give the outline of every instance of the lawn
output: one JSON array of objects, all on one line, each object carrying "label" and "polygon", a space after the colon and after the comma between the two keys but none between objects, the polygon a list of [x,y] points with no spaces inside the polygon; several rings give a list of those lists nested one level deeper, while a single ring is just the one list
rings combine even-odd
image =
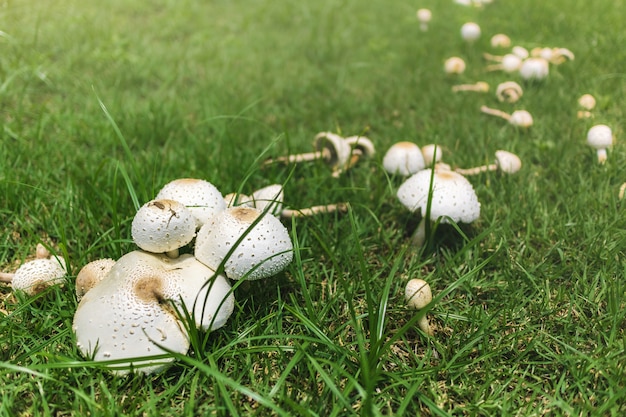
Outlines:
[{"label": "lawn", "polygon": [[[0,416],[218,415],[470,415],[493,416],[625,415],[626,411],[626,202],[617,196],[626,178],[623,138],[626,97],[625,1],[619,0],[497,0],[480,10],[445,0],[410,2],[219,0],[207,1],[71,0],[7,0],[0,5],[0,271],[11,272],[32,256],[38,242],[67,259],[68,282],[31,298],[0,283]],[[273,183],[284,184],[286,205],[295,208],[348,201],[349,211],[285,221],[295,247],[294,260],[285,272],[266,280],[245,282],[235,286],[236,308],[227,324],[215,332],[194,334],[194,349],[161,374],[117,376],[80,356],[71,327],[77,302],[73,280],[82,266],[96,258],[118,258],[135,248],[129,232],[135,211],[170,180],[187,177],[207,179],[223,192],[249,192]],[[518,174],[485,173],[469,178],[481,203],[481,217],[470,225],[440,226],[421,251],[411,244],[419,219],[400,204],[395,194],[403,179],[384,173],[381,156],[396,141],[440,144],[445,162],[456,168],[489,164],[498,148],[517,153],[524,163]],[[488,42],[495,33],[507,33],[516,45],[566,47],[577,58],[552,68],[547,80],[523,83],[518,75],[484,71],[483,52],[499,53]],[[263,166],[266,158],[311,151],[313,137],[321,131],[370,137],[378,152],[337,179],[323,163]],[[586,131],[597,122],[611,126],[617,139],[604,165],[585,143]],[[420,313],[407,309],[403,292],[408,279],[420,277],[429,282],[436,300]],[[524,108],[534,116],[534,126],[523,131],[479,111],[481,104],[510,111]],[[511,79],[521,82],[525,92],[518,104],[499,103],[493,93],[496,84]],[[598,103],[590,120],[576,118],[578,96],[593,93]],[[484,34],[474,44],[465,43],[458,30],[467,20],[479,23]],[[489,93],[451,93],[451,86],[482,80],[492,85]],[[445,75],[442,62],[453,54],[466,60],[467,69],[462,75]],[[429,31],[421,32],[414,12],[422,6],[433,10]],[[416,321],[426,312],[436,330],[432,337],[419,330]]]}]

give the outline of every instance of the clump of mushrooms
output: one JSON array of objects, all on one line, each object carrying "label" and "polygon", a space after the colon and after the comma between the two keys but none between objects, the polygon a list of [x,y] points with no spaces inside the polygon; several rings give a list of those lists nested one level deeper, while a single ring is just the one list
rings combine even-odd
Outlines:
[{"label": "clump of mushrooms", "polygon": [[64,283],[67,271],[64,259],[56,256],[51,256],[50,252],[42,245],[38,243],[36,251],[36,258],[24,263],[13,273],[0,273],[0,282],[10,283],[14,290],[21,291],[31,296],[41,293],[47,288],[51,286]]},{"label": "clump of mushrooms", "polygon": [[473,175],[490,171],[499,171],[506,174],[512,174],[517,172],[521,169],[522,165],[521,159],[516,155],[510,152],[503,150],[499,150],[495,152],[495,162],[491,164],[467,169],[462,169],[458,168],[454,170],[463,175]]},{"label": "clump of mushrooms", "polygon": [[487,107],[483,105],[480,109],[483,113],[494,116],[502,118],[508,121],[512,125],[521,128],[528,128],[533,125],[533,120],[532,116],[528,111],[524,110],[517,110],[510,114],[500,110]]},{"label": "clump of mushrooms", "polygon": [[607,148],[611,147],[614,141],[614,137],[611,128],[604,124],[599,124],[589,128],[587,135],[587,144],[596,150],[597,155],[597,159],[600,164],[605,164],[607,157]]},{"label": "clump of mushrooms", "polygon": [[[425,308],[430,302],[431,304],[433,298],[431,289],[428,283],[421,279],[412,279],[407,282],[405,289],[405,297],[408,307],[418,310]],[[418,321],[418,325],[422,331],[428,335],[432,336],[435,332],[431,326],[425,313]]]}]

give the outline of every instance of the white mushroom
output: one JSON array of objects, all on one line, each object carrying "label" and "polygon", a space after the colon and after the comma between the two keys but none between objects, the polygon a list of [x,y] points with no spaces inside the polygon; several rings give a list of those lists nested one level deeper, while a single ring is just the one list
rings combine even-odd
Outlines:
[{"label": "white mushroom", "polygon": [[523,62],[521,58],[514,54],[506,54],[501,59],[498,64],[488,65],[486,68],[487,71],[492,71],[501,70],[505,72],[510,73],[517,71],[521,68]]},{"label": "white mushroom", "polygon": [[465,62],[462,58],[458,57],[451,57],[446,59],[444,63],[444,71],[448,74],[460,74],[464,72],[466,68]]},{"label": "white mushroom", "polygon": [[29,295],[35,295],[40,293],[48,287],[55,285],[64,283],[67,272],[63,258],[52,257],[50,258],[39,258],[23,263],[13,274],[2,274],[0,281],[11,283],[14,290],[22,291]]},{"label": "white mushroom", "polygon": [[362,157],[367,158],[371,158],[375,153],[375,147],[372,141],[367,137],[359,135],[355,135],[344,138],[345,142],[351,147],[351,155],[349,160],[343,169],[336,170],[333,174],[334,177],[337,177],[343,172],[354,166]]},{"label": "white mushroom", "polygon": [[538,57],[532,57],[524,60],[521,65],[519,69],[520,76],[525,80],[542,80],[546,78],[549,74],[549,68],[548,61],[542,58]]},{"label": "white mushroom", "polygon": [[589,94],[583,94],[578,100],[578,104],[583,108],[586,110],[592,110],[595,108],[596,104],[596,100],[593,95]]},{"label": "white mushroom", "polygon": [[[439,221],[443,223],[454,222],[471,223],[480,216],[480,204],[471,183],[462,175],[452,171],[425,169],[408,178],[398,189],[397,196],[400,202],[412,212],[421,211],[422,219],[414,235],[414,244],[420,248],[425,240],[425,221]],[[430,199],[430,218],[426,218]],[[432,177],[432,189],[430,189]]]},{"label": "white mushroom", "polygon": [[428,25],[432,18],[432,12],[428,9],[422,8],[417,10],[416,15],[417,18],[420,23],[420,28],[423,32],[428,30]]},{"label": "white mushroom", "polygon": [[529,51],[525,48],[521,46],[514,46],[511,51],[512,51],[512,53],[516,55],[522,59],[525,59],[529,57],[530,55]]},{"label": "white mushroom", "polygon": [[600,124],[590,128],[587,134],[587,144],[597,150],[597,159],[600,164],[605,164],[607,157],[607,148],[613,145],[614,139],[613,134],[611,129],[608,125]]},{"label": "white mushroom", "polygon": [[224,196],[224,200],[227,208],[228,207],[238,206],[242,205],[250,207],[252,206],[251,204],[252,198],[244,194],[238,193],[229,193]]},{"label": "white mushroom", "polygon": [[[405,298],[408,306],[413,309],[420,310],[426,307],[432,300],[432,293],[430,287],[427,282],[421,279],[412,279],[407,282],[405,289]],[[418,325],[422,331],[428,335],[433,335],[434,331],[430,325],[427,316],[424,314],[418,321]]]},{"label": "white mushroom", "polygon": [[522,97],[523,93],[522,87],[517,83],[513,81],[507,81],[499,84],[496,90],[496,96],[500,102],[505,102],[514,103],[518,101]]},{"label": "white mushroom", "polygon": [[452,91],[455,92],[467,91],[480,92],[488,92],[489,90],[489,84],[483,81],[479,81],[473,84],[464,84],[452,86]]},{"label": "white mushroom", "polygon": [[98,259],[87,264],[81,269],[76,277],[75,284],[75,288],[77,299],[79,302],[85,294],[96,285],[105,278],[115,263],[115,259],[107,258]]},{"label": "white mushroom", "polygon": [[163,186],[156,196],[154,200],[173,200],[183,204],[191,212],[195,219],[196,225],[196,229],[199,229],[210,217],[226,208],[226,203],[220,192],[214,185],[207,181],[201,179],[189,178],[180,178],[172,181]]},{"label": "white mushroom", "polygon": [[481,34],[481,30],[479,25],[473,22],[468,22],[463,24],[460,31],[461,32],[461,36],[465,41],[469,42],[473,42],[480,38]]},{"label": "white mushroom", "polygon": [[490,40],[491,46],[494,48],[506,48],[510,47],[511,43],[511,40],[507,35],[503,34],[494,34]]},{"label": "white mushroom", "polygon": [[424,161],[425,167],[430,167],[433,163],[439,163],[442,159],[442,147],[435,144],[429,144],[422,147],[421,151]]},{"label": "white mushroom", "polygon": [[143,205],[138,211],[132,220],[131,233],[133,240],[141,249],[155,253],[167,253],[173,257],[177,256],[178,250],[193,240],[196,229],[196,220],[192,213],[181,202],[164,199],[162,200],[153,200]]},{"label": "white mushroom", "polygon": [[279,216],[283,208],[284,194],[283,186],[279,184],[273,184],[255,191],[251,194],[249,205],[261,211],[266,211],[275,216]]},{"label": "white mushroom", "polygon": [[383,168],[390,174],[394,175],[409,176],[425,168],[426,166],[422,152],[419,146],[414,143],[406,141],[402,141],[394,144],[388,149],[383,158]]},{"label": "white mushroom", "polygon": [[227,277],[236,280],[246,278],[251,280],[265,278],[276,274],[286,268],[293,258],[293,246],[287,230],[277,218],[271,215],[264,215],[260,210],[240,206],[229,208],[217,214],[200,229],[196,238],[195,253],[196,258],[210,268],[217,271],[222,264]]},{"label": "white mushroom", "polygon": [[508,121],[511,125],[522,128],[527,128],[533,125],[533,121],[532,115],[528,111],[524,110],[517,110],[510,114],[497,109],[493,109],[486,106],[481,106],[481,112],[498,117],[502,118]]},{"label": "white mushroom", "polygon": [[521,169],[522,163],[520,158],[516,155],[510,152],[502,150],[497,150],[495,154],[496,159],[494,163],[477,167],[466,169],[457,168],[455,171],[463,175],[474,175],[483,172],[500,170],[498,171],[508,174],[512,174],[517,172]]},{"label": "white mushroom", "polygon": [[553,53],[552,58],[550,61],[552,64],[559,65],[566,61],[574,61],[575,57],[572,51],[566,48],[553,48]]}]

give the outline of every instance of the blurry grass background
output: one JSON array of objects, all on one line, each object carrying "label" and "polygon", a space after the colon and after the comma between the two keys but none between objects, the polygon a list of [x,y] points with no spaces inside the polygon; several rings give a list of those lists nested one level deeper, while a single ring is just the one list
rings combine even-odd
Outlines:
[{"label": "blurry grass background", "polygon": [[[180,176],[208,179],[225,194],[240,188],[243,193],[286,180],[286,203],[293,208],[349,200],[352,210],[347,216],[321,216],[288,224],[298,251],[293,265],[278,277],[237,288],[237,311],[224,328],[202,338],[203,350],[181,359],[164,374],[118,378],[82,360],[75,346],[70,324],[76,304],[72,281],[32,300],[0,287],[0,414],[5,415],[351,415],[622,415],[626,412],[625,257],[626,238],[624,204],[617,197],[619,186],[626,181],[623,124],[626,101],[625,3],[620,0],[495,1],[484,9],[466,8],[449,1],[221,1],[53,0],[0,2],[0,264],[5,272],[16,269],[41,241],[68,259],[72,277],[88,261],[102,257],[119,257],[133,248],[128,229],[136,208],[153,197],[163,184]],[[379,164],[386,149],[399,140],[442,144],[448,164],[465,167],[490,162],[497,148],[517,152],[524,162],[523,171],[512,176],[486,174],[471,178],[483,207],[480,221],[463,229],[469,238],[441,229],[434,252],[421,254],[410,247],[410,236],[418,221],[395,200],[400,179],[387,177]],[[452,84],[485,80],[492,85],[517,77],[485,72],[481,52],[490,50],[489,37],[499,31],[508,34],[516,45],[568,47],[577,59],[554,68],[546,82],[524,84],[525,96],[516,105],[499,104],[492,94],[451,94]],[[336,180],[322,163],[291,167],[259,168],[265,157],[308,151],[315,133],[328,130],[347,135],[364,133],[376,143],[379,155]],[[439,298],[428,313],[438,330],[431,339],[416,329],[416,313],[404,308],[403,285],[412,277],[426,278]],[[594,123],[609,123],[619,140],[602,167],[584,141],[587,129]],[[535,125],[526,133],[479,113],[482,103],[507,110],[526,109],[535,116]],[[576,120],[577,97],[590,92],[599,100],[592,120]],[[459,27],[469,19],[482,25],[483,37],[471,46],[460,40]],[[441,71],[445,57],[463,56],[469,68],[462,76],[448,77]],[[421,32],[414,13],[421,6],[434,11],[429,32]]]}]

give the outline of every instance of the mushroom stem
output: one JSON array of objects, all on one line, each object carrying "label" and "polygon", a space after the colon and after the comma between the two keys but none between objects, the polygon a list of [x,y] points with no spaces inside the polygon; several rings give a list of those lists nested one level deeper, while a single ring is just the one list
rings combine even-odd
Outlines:
[{"label": "mushroom stem", "polygon": [[176,248],[165,252],[166,256],[172,259],[175,259],[179,257],[180,255],[180,253],[178,248]]},{"label": "mushroom stem", "polygon": [[413,245],[418,248],[422,248],[424,245],[426,238],[426,233],[425,224],[426,220],[423,216],[417,228],[414,233],[412,240]]},{"label": "mushroom stem", "polygon": [[491,108],[488,107],[483,105],[480,109],[483,113],[499,117],[504,119],[508,121],[511,117],[510,115],[500,110]]},{"label": "mushroom stem", "polygon": [[434,332],[430,325],[428,320],[427,315],[425,315],[419,319],[417,323],[421,330],[428,335],[431,336],[435,333]]},{"label": "mushroom stem", "polygon": [[603,149],[597,149],[597,157],[598,161],[600,164],[604,164],[606,162],[607,158],[607,152],[606,148],[601,148]]},{"label": "mushroom stem", "polygon": [[458,168],[455,169],[456,172],[462,175],[476,175],[485,172],[494,171],[498,170],[498,165],[494,163],[494,164],[485,165],[466,169]]},{"label": "mushroom stem", "polygon": [[487,92],[489,89],[489,85],[485,82],[480,81],[474,84],[464,84],[452,86],[452,92],[468,91],[483,92]]},{"label": "mushroom stem", "polygon": [[502,62],[503,58],[502,56],[499,56],[488,53],[483,53],[483,57],[487,60],[497,62]]},{"label": "mushroom stem", "polygon": [[11,283],[13,280],[14,274],[12,273],[8,273],[0,272],[0,282],[7,283]]},{"label": "mushroom stem", "polygon": [[619,200],[621,200],[624,198],[626,190],[626,182],[620,186],[620,187],[618,195]]},{"label": "mushroom stem", "polygon": [[281,217],[288,218],[294,218],[305,217],[321,213],[342,212],[346,212],[348,207],[347,203],[336,203],[338,204],[333,204],[313,206],[308,208],[298,209],[284,209],[281,213]]},{"label": "mushroom stem", "polygon": [[272,159],[269,159],[264,162],[264,165],[269,165],[275,163],[283,163],[287,164],[305,162],[314,161],[320,159],[328,159],[330,156],[330,152],[326,149],[322,149],[324,150],[313,152],[284,156]]}]

